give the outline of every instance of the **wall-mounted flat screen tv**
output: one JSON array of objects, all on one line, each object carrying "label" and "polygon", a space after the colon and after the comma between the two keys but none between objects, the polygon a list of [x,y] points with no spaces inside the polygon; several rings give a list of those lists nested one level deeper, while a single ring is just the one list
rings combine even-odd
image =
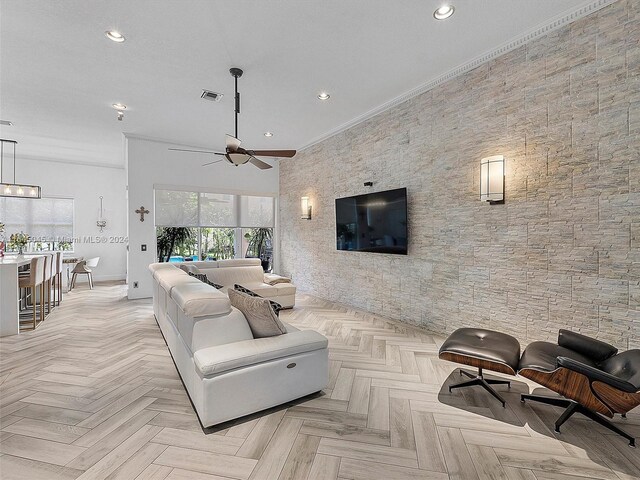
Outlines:
[{"label": "wall-mounted flat screen tv", "polygon": [[407,255],[407,192],[406,188],[385,191],[336,199],[336,224],[337,250],[369,252]]}]

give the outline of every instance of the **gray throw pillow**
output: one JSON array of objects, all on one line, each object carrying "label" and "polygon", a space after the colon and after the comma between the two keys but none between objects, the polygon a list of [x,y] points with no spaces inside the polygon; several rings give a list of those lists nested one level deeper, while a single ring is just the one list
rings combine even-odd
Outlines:
[{"label": "gray throw pillow", "polygon": [[[253,297],[261,297],[260,295],[245,287],[236,283],[234,286],[234,290],[247,294]],[[273,309],[275,314],[279,317],[279,312],[284,309],[281,304],[271,300],[269,300],[270,304]]]},{"label": "gray throw pillow", "polygon": [[228,293],[231,304],[243,313],[251,329],[254,338],[259,338],[275,336],[287,333],[286,328],[275,313],[268,300],[260,297],[255,297],[229,288]]},{"label": "gray throw pillow", "polygon": [[215,283],[208,280],[206,274],[202,273],[194,273],[189,271],[188,274],[189,275],[198,279],[204,283],[205,283],[219,290],[225,287],[222,287],[224,286]]}]

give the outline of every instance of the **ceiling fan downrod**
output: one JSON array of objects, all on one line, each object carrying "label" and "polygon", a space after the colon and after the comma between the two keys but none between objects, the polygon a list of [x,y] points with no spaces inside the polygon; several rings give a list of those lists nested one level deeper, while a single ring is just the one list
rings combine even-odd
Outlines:
[{"label": "ceiling fan downrod", "polygon": [[238,78],[243,75],[243,70],[239,68],[234,67],[230,69],[230,74],[234,77],[235,81],[235,138],[238,139],[238,115],[240,112],[240,94],[238,90]]}]

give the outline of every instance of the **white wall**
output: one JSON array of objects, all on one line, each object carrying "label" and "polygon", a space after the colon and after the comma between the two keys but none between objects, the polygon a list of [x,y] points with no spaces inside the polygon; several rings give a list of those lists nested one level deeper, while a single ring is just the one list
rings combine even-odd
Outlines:
[{"label": "white wall", "polygon": [[[126,279],[126,242],[122,243],[112,242],[102,243],[88,242],[85,237],[126,237],[126,227],[125,172],[124,168],[117,168],[52,161],[19,158],[17,168],[18,180],[26,183],[41,185],[43,197],[65,197],[74,199],[74,236],[79,240],[74,245],[75,254],[86,258],[100,256],[100,263],[94,271],[94,281]],[[104,196],[105,217],[108,223],[102,234],[96,225],[100,196]],[[85,280],[79,277],[78,282]]]},{"label": "white wall", "polygon": [[[128,295],[130,299],[152,297],[151,276],[147,266],[156,261],[156,239],[154,221],[154,186],[194,187],[212,189],[227,193],[264,194],[273,195],[278,193],[279,175],[277,160],[269,162],[275,167],[269,170],[260,170],[250,165],[235,167],[225,162],[205,167],[201,164],[211,161],[211,157],[200,154],[169,151],[170,144],[152,140],[128,136],[126,140],[125,153],[128,196],[128,232],[129,240],[128,265]],[[135,212],[142,205],[151,212],[141,223],[138,216]],[[143,244],[147,246],[147,252],[140,251]],[[134,288],[134,282],[138,282],[138,288]]]}]

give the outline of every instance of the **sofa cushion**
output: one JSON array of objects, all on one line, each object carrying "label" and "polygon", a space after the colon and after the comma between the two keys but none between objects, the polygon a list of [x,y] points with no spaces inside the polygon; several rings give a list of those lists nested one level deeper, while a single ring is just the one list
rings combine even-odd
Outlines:
[{"label": "sofa cushion", "polygon": [[171,271],[176,270],[176,268],[173,264],[169,263],[155,263],[149,265],[149,269],[152,273],[153,278],[157,278],[156,274],[160,271]]},{"label": "sofa cushion", "polygon": [[179,263],[178,268],[188,273],[189,274],[200,274],[202,273],[198,267],[190,262]]},{"label": "sofa cushion", "polygon": [[270,337],[280,335],[287,333],[286,328],[278,318],[270,304],[269,300],[257,297],[253,297],[244,293],[229,289],[228,295],[232,305],[240,310],[245,316],[253,334],[254,338]]},{"label": "sofa cushion", "polygon": [[314,331],[307,330],[305,331],[296,331],[281,336],[248,340],[201,349],[194,353],[194,363],[202,376],[208,376],[284,357],[327,348],[328,342],[326,337]]},{"label": "sofa cushion", "polygon": [[236,282],[236,283],[250,290],[256,294],[262,297],[271,297],[276,296],[277,292],[276,286],[272,286],[261,282]]},{"label": "sofa cushion", "polygon": [[221,292],[204,283],[200,282],[196,280],[197,283],[192,283],[176,285],[171,292],[171,296],[177,304],[188,317],[196,317],[227,314],[231,311],[231,304],[229,298]]},{"label": "sofa cushion", "polygon": [[252,266],[261,266],[261,260],[257,258],[247,258],[243,259],[234,259],[220,260],[217,262],[219,268],[233,267]]},{"label": "sofa cushion", "polygon": [[[221,267],[214,269],[210,269],[205,272],[209,280],[215,283],[229,287],[235,284],[261,283],[264,280],[262,267],[258,266],[238,266],[240,267],[225,268]],[[217,263],[223,263],[221,261]]]},{"label": "sofa cushion", "polygon": [[179,269],[175,269],[174,271],[164,270],[160,270],[156,272],[156,279],[161,287],[168,293],[170,294],[172,288],[178,285],[189,283],[194,284],[200,282],[194,278],[187,275],[186,273]]},{"label": "sofa cushion", "polygon": [[275,288],[278,296],[291,295],[295,295],[296,291],[296,287],[293,284],[289,283],[279,283],[274,285],[271,287]]},{"label": "sofa cushion", "polygon": [[273,274],[268,273],[264,274],[264,282],[270,285],[274,285],[282,283],[291,283],[291,279],[289,278],[274,274]]},{"label": "sofa cushion", "polygon": [[216,268],[217,268],[219,262],[215,261],[211,261],[207,260],[208,261],[197,261],[191,262],[191,264],[197,267],[202,271],[207,269]]},{"label": "sofa cushion", "polygon": [[204,283],[209,285],[219,290],[223,288],[225,287],[223,286],[210,281],[206,275],[206,274],[202,273],[198,273],[188,272],[188,276],[189,275],[199,280]]}]

